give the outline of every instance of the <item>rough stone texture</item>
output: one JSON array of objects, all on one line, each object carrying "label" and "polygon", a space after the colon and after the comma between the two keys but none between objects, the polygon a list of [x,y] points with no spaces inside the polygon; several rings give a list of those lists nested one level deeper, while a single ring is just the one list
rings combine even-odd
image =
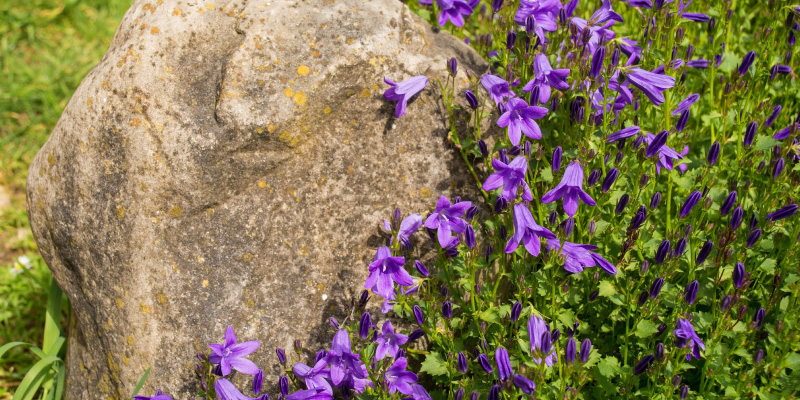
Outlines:
[{"label": "rough stone texture", "polygon": [[33,161],[28,178],[28,210],[40,250],[73,304],[68,356],[68,395],[70,399],[127,398],[147,366],[153,368],[143,394],[162,388],[177,398],[188,398],[196,389],[191,374],[195,352],[221,340],[226,326],[233,324],[241,340],[263,340],[253,360],[273,374],[278,373],[274,347],[291,348],[292,339],[299,338],[313,350],[330,342],[332,333],[326,319],[332,315],[342,317],[359,291],[375,248],[381,243],[376,224],[398,205],[405,211],[431,209],[439,195],[462,195],[473,183],[453,149],[446,144],[446,123],[434,80],[400,120],[393,119],[394,104],[382,99],[384,75],[398,81],[419,74],[445,79],[445,59],[454,56],[477,72],[487,69],[478,56],[456,38],[432,30],[397,0],[221,1],[197,2],[137,1],[126,14],[107,54],[79,87],[49,139]]}]

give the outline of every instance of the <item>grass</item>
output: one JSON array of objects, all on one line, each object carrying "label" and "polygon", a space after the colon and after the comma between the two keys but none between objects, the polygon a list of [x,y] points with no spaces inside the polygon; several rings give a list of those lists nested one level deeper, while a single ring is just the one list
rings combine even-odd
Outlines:
[{"label": "grass", "polygon": [[[3,89],[0,93],[0,344],[18,340],[41,344],[50,274],[37,250],[29,225],[25,207],[25,185],[28,167],[33,157],[46,140],[79,83],[103,56],[124,13],[133,0],[28,0],[24,1],[0,1],[0,74],[3,78]],[[16,386],[35,358],[24,351],[13,351],[0,362],[0,400],[10,399]],[[31,258],[34,267],[15,277],[9,272],[15,259],[23,254]]]}]

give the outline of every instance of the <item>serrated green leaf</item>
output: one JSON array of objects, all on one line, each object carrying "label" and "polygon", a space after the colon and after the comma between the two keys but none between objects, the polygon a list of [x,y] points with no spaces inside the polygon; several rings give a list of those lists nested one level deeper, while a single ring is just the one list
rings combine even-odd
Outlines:
[{"label": "serrated green leaf", "polygon": [[793,370],[797,370],[800,369],[800,354],[793,352],[792,351],[783,361],[783,366],[789,368]]},{"label": "serrated green leaf", "polygon": [[652,321],[648,320],[641,320],[636,326],[635,336],[640,337],[638,338],[650,337],[658,331],[657,327]]},{"label": "serrated green leaf", "polygon": [[420,371],[425,372],[433,376],[443,375],[447,374],[447,366],[444,359],[442,357],[438,352],[432,352],[428,353],[424,361],[422,362]]},{"label": "serrated green leaf", "polygon": [[772,274],[774,272],[776,264],[776,260],[772,259],[765,259],[760,265],[758,268],[768,274]]},{"label": "serrated green leaf", "polygon": [[771,149],[777,145],[781,142],[769,136],[760,136],[757,140],[754,147],[756,151],[761,151]]},{"label": "serrated green leaf", "polygon": [[611,281],[606,279],[599,282],[598,286],[599,296],[609,297],[617,293],[617,291],[614,285]]},{"label": "serrated green leaf", "polygon": [[542,168],[540,171],[539,177],[539,181],[543,181],[545,182],[552,183],[553,181],[553,176],[552,172],[550,168]]},{"label": "serrated green leaf", "polygon": [[485,310],[479,314],[479,318],[484,321],[491,323],[497,324],[501,324],[500,318],[497,309],[492,307],[486,310]]},{"label": "serrated green leaf", "polygon": [[602,376],[609,379],[619,374],[622,370],[616,357],[612,356],[608,356],[603,358],[597,363],[596,368],[597,372]]}]

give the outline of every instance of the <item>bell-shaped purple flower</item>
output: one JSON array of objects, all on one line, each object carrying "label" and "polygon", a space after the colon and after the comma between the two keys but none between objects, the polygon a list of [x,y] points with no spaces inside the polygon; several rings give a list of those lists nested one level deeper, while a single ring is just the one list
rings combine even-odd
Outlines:
[{"label": "bell-shaped purple flower", "polygon": [[516,199],[519,187],[522,189],[522,198],[527,201],[532,201],[533,199],[530,189],[525,179],[528,166],[526,157],[518,156],[511,163],[506,164],[499,160],[495,159],[492,160],[492,165],[496,172],[491,174],[482,185],[483,190],[487,191],[503,187],[500,196],[508,202]]},{"label": "bell-shaped purple flower", "polygon": [[373,262],[369,266],[370,273],[363,287],[369,289],[385,298],[392,297],[394,288],[394,281],[403,286],[411,286],[414,282],[412,278],[403,267],[405,261],[404,257],[393,257],[388,247],[380,247],[375,254]]},{"label": "bell-shaped purple flower", "polygon": [[535,390],[536,386],[534,382],[527,378],[523,376],[518,374],[513,377],[513,382],[516,387],[520,389],[523,393],[528,394],[533,394]]},{"label": "bell-shaped purple flower", "polygon": [[658,74],[638,68],[630,68],[631,73],[625,74],[629,82],[635,87],[642,91],[654,105],[659,106],[665,101],[662,92],[675,86],[675,79],[667,75],[662,75]]},{"label": "bell-shaped purple flower", "polygon": [[568,90],[570,87],[566,80],[570,72],[570,69],[552,69],[549,61],[545,55],[541,54],[537,54],[534,58],[533,65],[535,74],[535,78],[528,82],[523,88],[523,92],[529,92],[535,87],[540,87],[539,101],[546,104],[550,99],[553,88],[560,90]]},{"label": "bell-shaped purple flower", "polygon": [[436,0],[440,11],[438,19],[438,23],[440,27],[444,27],[449,20],[454,25],[460,27],[464,26],[464,15],[472,15],[473,9],[466,1],[460,0]]},{"label": "bell-shaped purple flower", "polygon": [[690,360],[692,355],[699,360],[700,358],[700,349],[706,350],[703,342],[699,337],[688,320],[681,318],[679,318],[676,329],[672,332],[676,337],[683,340],[685,344],[681,348],[687,344],[691,347],[691,353],[686,355],[686,359]]},{"label": "bell-shaped purple flower", "polygon": [[567,167],[561,182],[556,187],[545,194],[541,200],[544,204],[563,198],[563,206],[566,213],[570,216],[574,216],[577,211],[579,200],[590,206],[596,206],[595,201],[582,189],[583,181],[583,172],[582,168],[578,162],[572,162]]},{"label": "bell-shaped purple flower", "polygon": [[508,82],[494,75],[488,74],[482,76],[481,80],[481,84],[489,94],[491,99],[498,105],[504,103],[506,97],[511,97],[516,96],[514,92],[510,90]]},{"label": "bell-shaped purple flower", "polygon": [[[549,329],[546,323],[535,314],[529,318],[527,327],[532,354],[540,353],[544,353],[545,357],[544,361],[547,366],[552,367],[553,363],[558,361],[556,353],[549,348],[549,344],[543,344],[541,339],[545,336],[549,337]],[[537,364],[541,364],[542,359],[533,355],[533,361]],[[547,351],[545,351],[545,347],[547,347]]]},{"label": "bell-shaped purple flower", "polygon": [[640,126],[630,126],[613,133],[607,138],[606,143],[610,143],[614,142],[630,137],[634,136],[640,132]]},{"label": "bell-shaped purple flower", "polygon": [[699,287],[699,282],[695,279],[686,286],[684,293],[684,299],[686,303],[690,305],[694,303],[696,298]]},{"label": "bell-shaped purple flower", "polygon": [[308,389],[314,389],[321,388],[325,392],[329,394],[333,393],[329,380],[330,380],[330,370],[325,368],[328,364],[323,349],[321,358],[320,356],[315,363],[313,368],[301,363],[296,363],[292,368],[294,373],[298,378],[303,379]]},{"label": "bell-shaped purple flower", "polygon": [[508,135],[510,140],[513,145],[518,145],[522,134],[532,139],[538,140],[542,138],[541,130],[535,120],[543,117],[548,111],[546,108],[538,106],[529,106],[523,99],[517,98],[511,98],[505,104],[505,112],[501,115],[497,121],[497,125],[501,127],[508,127]]},{"label": "bell-shaped purple flower", "polygon": [[154,396],[150,397],[139,395],[137,395],[133,396],[134,400],[173,400],[170,396],[163,394],[162,390],[157,390]]},{"label": "bell-shaped purple flower", "polygon": [[540,247],[541,243],[539,238],[543,237],[547,239],[556,239],[555,234],[543,227],[538,225],[534,219],[530,211],[526,205],[519,203],[514,205],[513,211],[514,233],[508,241],[505,250],[506,254],[514,252],[521,242],[527,251],[534,256],[538,256],[540,252]]},{"label": "bell-shaped purple flower", "polygon": [[[229,380],[224,378],[220,378],[215,381],[215,389],[216,393],[220,400],[260,400],[262,397],[256,398],[251,398],[242,394]],[[153,397],[152,399],[159,400],[167,400],[162,398]],[[165,396],[168,400],[170,398]]]},{"label": "bell-shaped purple flower", "polygon": [[604,47],[598,47],[594,52],[592,57],[592,61],[589,75],[596,79],[599,75],[602,69],[604,59],[606,51]]},{"label": "bell-shaped purple flower", "polygon": [[406,395],[413,395],[413,390],[411,384],[417,381],[418,377],[413,372],[407,371],[407,362],[405,358],[401,357],[396,359],[392,365],[385,372],[384,377],[388,385],[389,393],[399,392]]},{"label": "bell-shaped purple flower", "polygon": [[260,341],[250,341],[241,343],[237,343],[237,339],[232,327],[228,325],[225,335],[225,344],[213,344],[209,345],[211,352],[209,355],[209,361],[213,364],[219,364],[221,370],[222,376],[226,376],[230,374],[232,368],[244,374],[255,375],[260,369],[252,362],[244,357],[256,351],[260,345]]},{"label": "bell-shaped purple flower", "polygon": [[404,345],[408,340],[408,336],[399,333],[395,333],[392,325],[390,321],[385,321],[382,327],[382,332],[376,342],[378,345],[376,349],[375,359],[380,360],[387,356],[396,357],[400,346]]},{"label": "bell-shaped purple flower", "polygon": [[351,348],[351,343],[349,335],[347,331],[343,329],[337,332],[334,337],[331,349],[326,355],[325,360],[330,367],[330,377],[331,381],[335,386],[339,386],[344,380],[351,377],[366,379],[367,375],[363,368],[358,354],[353,354]]},{"label": "bell-shaped purple flower", "polygon": [[[662,168],[669,170],[672,170],[674,165],[674,160],[678,160],[683,158],[683,156],[665,144],[663,144],[656,149],[658,156],[658,160],[656,164],[656,169],[659,174]],[[657,137],[647,132],[645,136],[641,136],[648,145],[649,150],[650,145]],[[688,145],[684,150],[688,154]],[[683,164],[678,166],[678,168],[685,167]]]},{"label": "bell-shaped purple flower", "polygon": [[399,83],[396,83],[384,77],[384,82],[391,86],[383,95],[386,100],[398,102],[395,111],[395,117],[398,118],[405,115],[408,101],[415,95],[423,90],[428,84],[428,78],[423,75],[419,75],[408,79]]},{"label": "bell-shaped purple flower", "polygon": [[450,201],[446,197],[442,196],[438,200],[435,211],[428,216],[425,222],[425,226],[430,229],[437,229],[437,236],[439,244],[443,248],[447,248],[453,237],[452,233],[463,233],[467,228],[468,223],[461,218],[469,207],[471,206],[471,202],[463,201],[451,205]]},{"label": "bell-shaped purple flower", "polygon": [[671,111],[673,116],[681,114],[684,111],[688,110],[690,106],[691,106],[700,98],[699,94],[691,94],[685,99],[679,103],[675,110]]},{"label": "bell-shaped purple flower", "polygon": [[[572,273],[580,273],[586,268],[598,266],[610,275],[616,275],[617,271],[616,267],[598,254],[593,252],[598,246],[583,244],[577,244],[569,242],[564,242],[564,247],[561,253],[566,257],[564,269]],[[556,239],[552,239],[547,241],[546,245],[549,251],[554,252],[558,252],[561,245],[560,241]]]},{"label": "bell-shaped purple flower", "polygon": [[507,350],[499,346],[495,353],[495,359],[498,368],[499,378],[502,382],[512,377],[513,373],[510,362]]}]

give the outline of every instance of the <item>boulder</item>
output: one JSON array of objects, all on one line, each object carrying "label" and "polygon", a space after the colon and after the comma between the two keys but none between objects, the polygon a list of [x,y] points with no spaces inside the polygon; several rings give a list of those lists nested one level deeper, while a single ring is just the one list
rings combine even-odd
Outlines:
[{"label": "boulder", "polygon": [[[191,397],[198,389],[192,373],[196,353],[222,341],[226,326],[233,325],[240,340],[262,340],[262,346],[251,358],[274,379],[280,371],[274,348],[289,348],[296,337],[312,350],[328,346],[333,333],[327,318],[343,318],[359,295],[373,254],[384,239],[378,235],[378,223],[399,206],[405,213],[431,210],[439,195],[479,198],[473,181],[457,153],[447,142],[447,121],[435,78],[446,79],[446,59],[456,56],[460,65],[481,72],[488,68],[479,56],[457,38],[430,29],[429,25],[397,0],[139,1],[126,13],[106,55],[79,86],[50,137],[30,166],[27,191],[31,225],[41,252],[72,304],[73,317],[69,327],[67,396],[71,399],[128,398],[147,367],[153,368],[142,394],[161,389],[177,399]],[[383,99],[384,75],[397,82],[424,73],[432,80],[399,120],[394,117],[394,104]],[[466,79],[462,71],[458,78],[463,90]],[[416,241],[428,240],[419,232]]]}]

